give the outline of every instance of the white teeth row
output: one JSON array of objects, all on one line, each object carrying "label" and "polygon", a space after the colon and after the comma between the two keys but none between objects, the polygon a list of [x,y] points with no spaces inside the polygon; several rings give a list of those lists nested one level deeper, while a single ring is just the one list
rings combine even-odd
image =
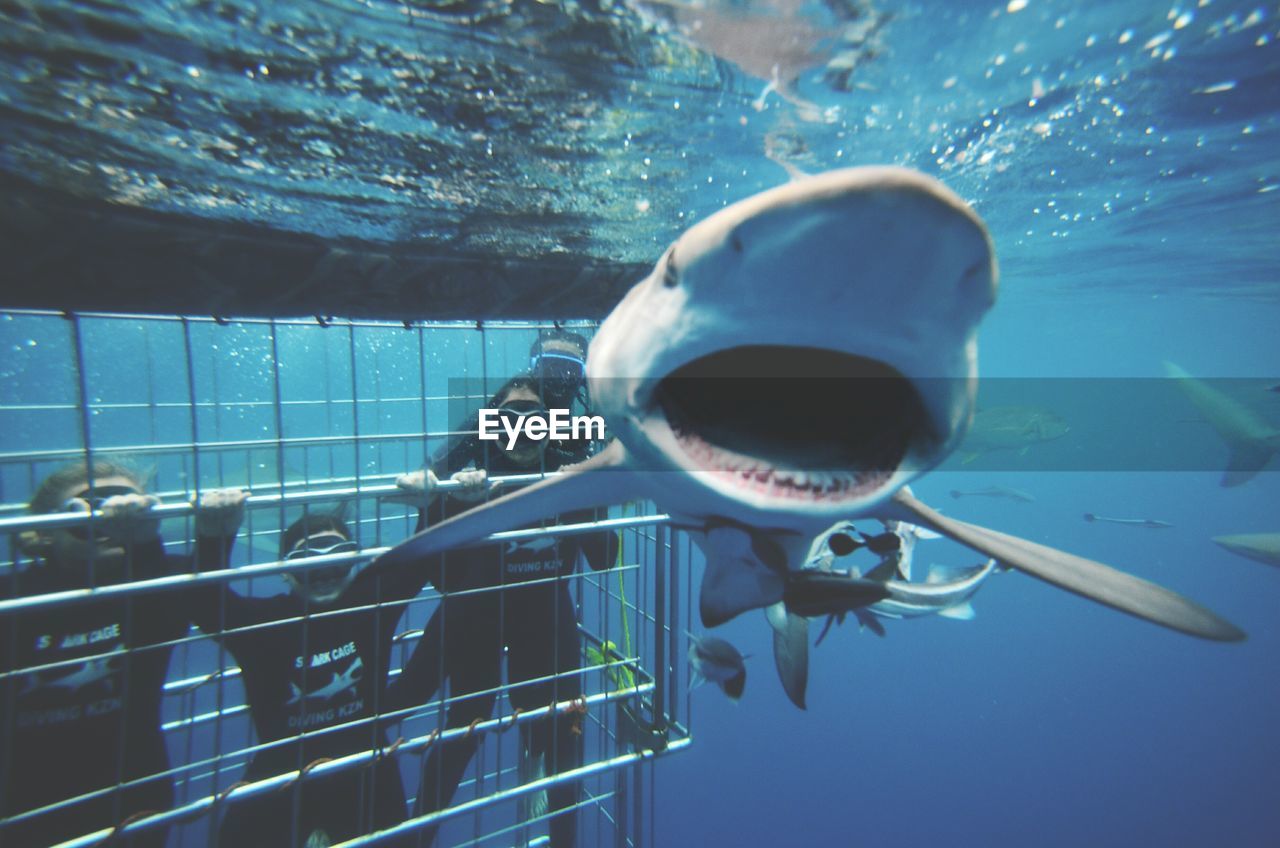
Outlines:
[{"label": "white teeth row", "polygon": [[812,472],[778,471],[767,469],[761,471],[743,471],[739,472],[717,471],[719,477],[736,485],[776,497],[811,501],[818,500],[844,500],[856,495],[858,479],[855,475],[841,472]]},{"label": "white teeth row", "polygon": [[683,432],[677,432],[683,447],[692,459],[704,465],[713,467],[717,470],[748,473],[758,471],[766,471],[770,468],[768,464],[756,458],[711,445],[694,434]]},{"label": "white teeth row", "polygon": [[713,470],[723,479],[758,492],[786,498],[800,498],[813,500],[838,499],[850,497],[862,482],[859,474],[842,471],[810,471],[776,468],[758,458],[744,455],[712,445],[692,433],[677,431],[677,435],[684,449],[691,459]]}]

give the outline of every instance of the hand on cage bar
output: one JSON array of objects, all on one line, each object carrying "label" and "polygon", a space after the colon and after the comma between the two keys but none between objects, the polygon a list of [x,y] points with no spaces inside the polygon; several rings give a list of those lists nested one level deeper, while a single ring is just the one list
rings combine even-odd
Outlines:
[{"label": "hand on cage bar", "polygon": [[429,468],[399,475],[394,483],[400,491],[385,497],[385,501],[416,507],[425,507],[434,496],[435,489],[439,482],[437,477]]},{"label": "hand on cage bar", "polygon": [[[120,542],[149,540],[159,535],[160,518],[150,515],[151,508],[159,504],[159,498],[154,495],[134,493],[107,496],[97,506],[104,520],[96,532]],[[91,504],[82,497],[72,497],[64,503],[63,512],[92,512]]]},{"label": "hand on cage bar", "polygon": [[234,535],[238,530],[243,519],[248,493],[240,489],[232,488],[210,490],[202,493],[196,507],[196,527],[198,536],[215,537],[225,537]]},{"label": "hand on cage bar", "polygon": [[495,490],[503,483],[499,480],[489,484],[486,469],[475,469],[455,472],[450,479],[460,486],[450,491],[449,496],[460,500],[472,502],[480,500],[485,496],[487,490]]}]

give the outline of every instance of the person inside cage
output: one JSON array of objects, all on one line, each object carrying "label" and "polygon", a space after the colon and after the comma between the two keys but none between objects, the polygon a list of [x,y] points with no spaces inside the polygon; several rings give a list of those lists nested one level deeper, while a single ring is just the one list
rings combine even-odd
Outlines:
[{"label": "person inside cage", "polygon": [[[588,342],[581,334],[555,327],[540,330],[530,349],[530,370],[526,373],[537,383],[536,390],[547,408],[571,410],[576,402],[589,412],[590,406],[585,387],[585,364]],[[482,469],[488,462],[489,445],[477,437],[479,422],[477,412],[460,425],[446,447],[431,461],[434,468],[462,469],[472,465]],[[567,464],[585,459],[592,445],[587,440],[565,440],[546,446],[546,461],[553,464]]]},{"label": "person inside cage", "polygon": [[[0,844],[19,846],[49,845],[122,824],[171,807],[174,795],[161,719],[163,688],[174,641],[187,633],[186,589],[119,594],[9,612],[0,621],[0,680],[4,746],[0,782]],[[122,462],[97,459],[90,464],[76,463],[57,469],[38,486],[28,508],[37,515],[94,512],[92,522],[24,531],[16,544],[34,562],[0,577],[0,598],[15,600],[86,588],[120,590],[128,583],[193,571],[191,557],[167,553],[152,508],[159,499],[145,492],[144,475]],[[196,558],[203,569],[226,567],[227,542],[239,519],[231,520],[221,491],[204,492],[196,509]],[[163,846],[169,827],[157,824],[121,838],[121,845]]]},{"label": "person inside cage", "polygon": [[[449,729],[470,728],[493,713],[505,646],[510,703],[520,712],[579,702],[582,682],[573,670],[581,667],[582,656],[577,617],[568,583],[581,554],[595,570],[611,568],[616,562],[619,542],[614,532],[600,532],[556,538],[545,536],[452,551],[423,562],[443,597],[424,630],[423,639],[390,689],[388,701],[391,711],[426,703],[448,679],[451,698],[446,720]],[[533,441],[523,437],[510,450],[504,441],[490,453],[488,466],[459,472],[466,486],[433,500],[419,514],[419,529],[466,511],[484,497],[486,476],[556,469],[564,459],[547,451],[547,439]],[[568,771],[581,764],[581,710],[555,709],[551,717],[522,724],[522,737],[527,754],[549,775]],[[479,741],[476,732],[433,746],[423,767],[417,803],[418,814],[434,812],[449,804]],[[503,416],[519,417],[547,411],[535,376],[523,375],[510,379],[489,401]],[[573,846],[576,834],[575,814],[553,815],[578,803],[579,787],[572,783],[554,786],[547,792],[552,846]],[[429,491],[436,474],[430,469],[400,478],[400,487]],[[567,524],[594,520],[594,509],[559,516]],[[432,843],[436,828],[428,827],[420,835],[423,846]]]},{"label": "person inside cage", "polygon": [[[224,586],[206,595],[195,616],[198,626],[231,651],[241,669],[247,702],[260,747],[248,763],[242,781],[250,783],[293,772],[303,773],[283,791],[257,792],[242,799],[229,797],[219,836],[220,846],[321,846],[347,840],[402,822],[407,812],[406,794],[395,758],[384,755],[388,742],[377,718],[386,710],[385,686],[395,630],[407,600],[420,593],[428,574],[414,565],[375,560],[362,568],[342,559],[285,573],[288,594],[251,598]],[[303,566],[313,558],[355,554],[359,548],[345,519],[345,506],[329,511],[307,511],[281,533],[280,559]],[[344,768],[322,767],[328,760],[374,751],[375,759]]]}]

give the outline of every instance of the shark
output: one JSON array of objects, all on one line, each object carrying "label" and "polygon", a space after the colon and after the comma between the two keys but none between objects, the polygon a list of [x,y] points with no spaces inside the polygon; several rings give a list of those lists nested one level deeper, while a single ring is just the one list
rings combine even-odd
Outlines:
[{"label": "shark", "polygon": [[108,691],[114,691],[118,684],[121,660],[125,651],[124,646],[117,646],[110,653],[88,660],[64,674],[50,679],[45,679],[39,674],[28,674],[23,689],[18,693],[20,698],[36,691],[62,689],[74,694],[87,686],[103,682]]},{"label": "shark", "polygon": [[328,701],[357,687],[363,675],[363,661],[358,655],[350,664],[344,673],[332,672],[330,682],[313,691],[304,691],[295,683],[290,682],[291,698],[286,703],[291,705],[305,700],[321,700]]},{"label": "shark", "polygon": [[970,600],[990,575],[1000,568],[995,559],[988,559],[986,563],[968,568],[956,568],[934,564],[929,567],[924,583],[889,579],[884,581],[889,597],[867,608],[867,612],[883,618],[903,619],[933,615],[960,620],[972,620],[974,613]]},{"label": "shark", "polygon": [[1173,524],[1157,519],[1123,518],[1102,516],[1092,513],[1083,513],[1083,520],[1090,523],[1108,523],[1143,527],[1151,529],[1164,529],[1171,528]]},{"label": "shark", "polygon": [[950,496],[954,499],[959,499],[967,497],[981,497],[1010,500],[1019,503],[1033,504],[1037,499],[1032,495],[1022,490],[1000,485],[992,485],[983,488],[972,490],[950,490]]},{"label": "shark", "polygon": [[1238,534],[1213,537],[1212,541],[1231,552],[1244,557],[1273,566],[1280,566],[1280,533],[1267,533]]},{"label": "shark", "polygon": [[673,525],[688,531],[707,559],[697,605],[704,627],[716,627],[749,610],[764,609],[775,634],[775,661],[786,693],[802,707],[807,679],[807,620],[784,603],[788,588],[814,580],[800,573],[814,537],[837,521],[862,518],[906,522],[946,536],[1010,567],[1102,604],[1193,636],[1227,641],[1245,638],[1237,626],[1168,589],[1095,561],[942,515],[914,497],[908,484],[945,460],[963,440],[976,406],[978,324],[995,302],[998,271],[991,239],[981,219],[961,198],[932,177],[893,165],[833,170],[795,180],[731,204],[686,229],[603,321],[589,348],[586,370],[593,406],[615,438],[591,459],[424,530],[382,556],[413,561],[571,510],[648,498],[669,514]]},{"label": "shark", "polygon": [[886,574],[876,574],[884,569],[883,564],[862,578],[855,572],[832,574],[855,583],[879,583],[885,597],[870,604],[849,610],[836,610],[828,614],[827,621],[815,644],[820,643],[834,623],[842,623],[847,613],[851,611],[861,625],[882,637],[886,634],[878,619],[907,619],[933,615],[956,620],[971,620],[976,616],[970,600],[991,574],[1003,568],[995,559],[988,559],[986,563],[968,568],[958,568],[934,564],[930,566],[924,582],[903,581]]},{"label": "shark", "polygon": [[1234,487],[1247,482],[1263,469],[1280,448],[1280,430],[1267,424],[1252,411],[1209,384],[1192,376],[1181,367],[1171,362],[1164,362],[1165,374],[1176,381],[1181,389],[1227,445],[1230,451],[1227,464],[1220,484],[1225,487]]}]

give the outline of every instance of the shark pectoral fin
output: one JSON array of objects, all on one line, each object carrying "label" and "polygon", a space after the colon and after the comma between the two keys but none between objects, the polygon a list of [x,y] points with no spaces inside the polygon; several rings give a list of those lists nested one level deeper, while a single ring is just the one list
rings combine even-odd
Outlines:
[{"label": "shark pectoral fin", "polygon": [[1220,485],[1224,487],[1232,487],[1240,485],[1250,480],[1262,470],[1270,460],[1274,451],[1269,446],[1259,443],[1236,446],[1231,452]]},{"label": "shark pectoral fin", "polygon": [[885,628],[877,616],[864,610],[855,610],[854,613],[861,627],[871,630],[876,635],[883,638],[886,634]]},{"label": "shark pectoral fin", "polygon": [[1012,567],[1082,596],[1138,617],[1194,636],[1221,641],[1238,641],[1245,638],[1244,632],[1207,609],[1167,589],[1097,562],[1012,536],[946,517],[916,499],[905,488],[894,495],[894,502],[912,516],[911,520],[924,524],[956,541]]},{"label": "shark pectoral fin", "polygon": [[937,614],[941,617],[956,620],[968,621],[975,619],[975,612],[970,602],[965,602],[942,610]]},{"label": "shark pectoral fin", "polygon": [[522,527],[567,511],[617,503],[645,495],[641,476],[628,469],[625,449],[616,440],[589,460],[569,468],[559,475],[496,499],[424,530],[382,555],[378,562],[386,565],[405,559],[415,562],[442,551],[478,542],[493,533]]},{"label": "shark pectoral fin", "polygon": [[808,620],[785,610],[785,604],[779,603],[766,609],[766,615],[774,632],[774,648],[775,664],[784,690],[791,701],[802,710],[806,708],[805,700],[808,672]]},{"label": "shark pectoral fin", "polygon": [[699,605],[703,626],[716,627],[751,609],[766,607],[782,601],[785,585],[784,574],[760,559],[756,552],[760,545],[744,531],[734,527],[716,527],[700,537],[695,536],[706,557],[706,567],[701,588]]},{"label": "shark pectoral fin", "polygon": [[741,698],[745,690],[746,678],[746,671],[744,667],[742,671],[722,683],[721,686],[727,697],[736,702]]}]

